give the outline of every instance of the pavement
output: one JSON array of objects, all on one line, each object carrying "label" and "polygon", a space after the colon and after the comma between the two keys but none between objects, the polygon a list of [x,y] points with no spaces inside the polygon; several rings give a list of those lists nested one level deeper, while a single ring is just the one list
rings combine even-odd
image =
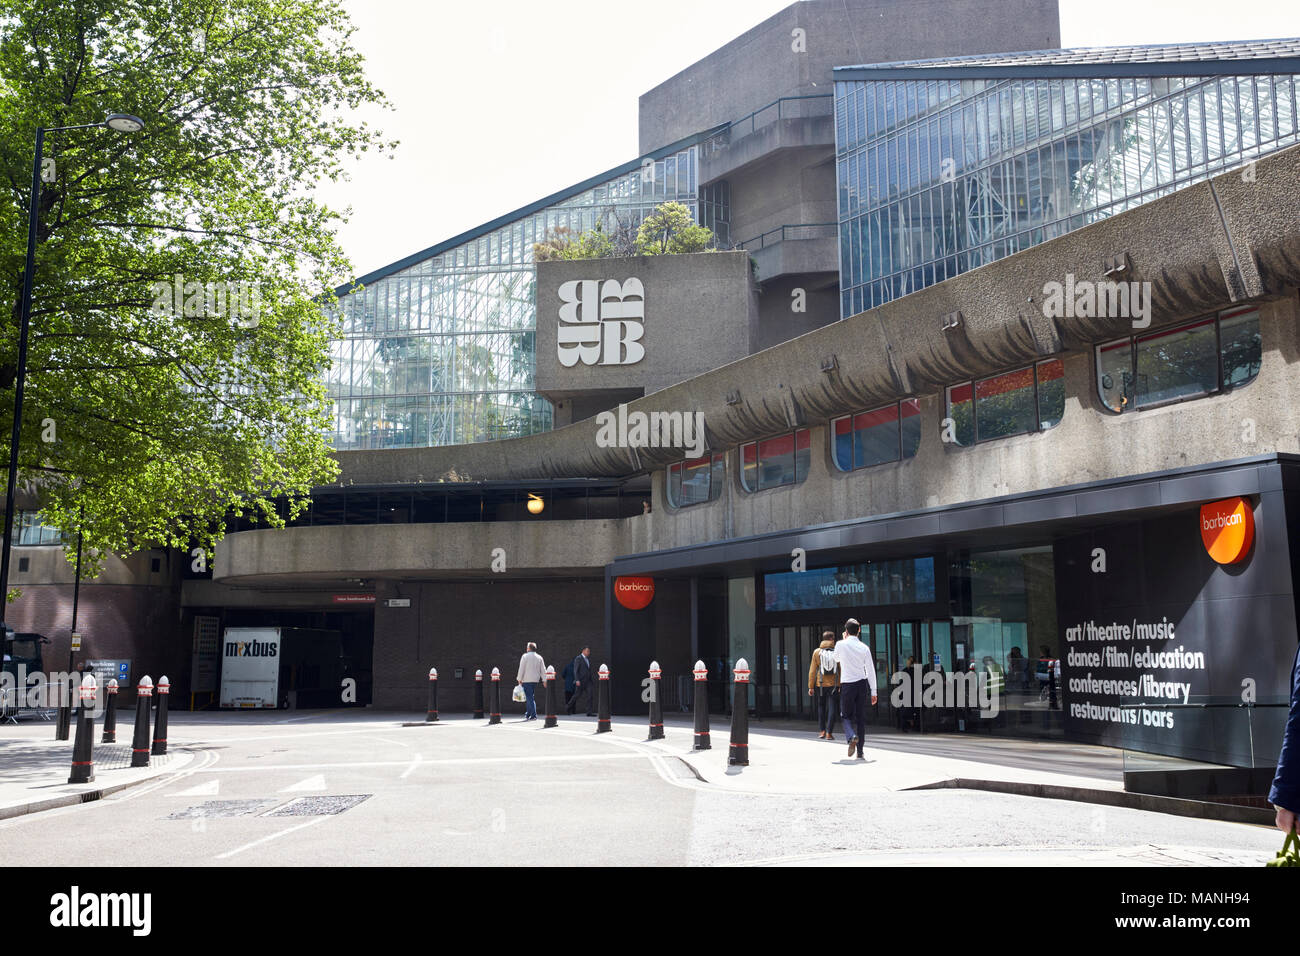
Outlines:
[{"label": "pavement", "polygon": [[[1274,855],[1281,837],[1268,827],[1171,815],[1144,808],[1049,798],[1048,787],[1120,797],[1121,756],[1115,751],[1054,742],[882,735],[869,737],[865,762],[848,759],[843,741],[823,742],[805,728],[765,726],[751,731],[749,767],[728,767],[728,728],[714,726],[714,749],[692,752],[692,725],[670,717],[663,741],[648,742],[646,721],[614,718],[612,733],[596,734],[594,719],[564,717],[553,730],[508,714],[499,727],[451,714],[436,724],[403,724],[408,715],[352,709],[339,711],[171,714],[170,755],[145,770],[130,771],[124,745],[97,750],[96,782],[75,788],[66,784],[72,742],[55,742],[49,722],[0,729],[0,857],[57,864],[106,853],[119,865],[154,864],[161,844],[173,865],[584,865],[960,865],[1257,866]],[[1037,796],[962,784],[970,782],[1040,788]],[[58,808],[25,812],[50,800],[66,801]]]}]

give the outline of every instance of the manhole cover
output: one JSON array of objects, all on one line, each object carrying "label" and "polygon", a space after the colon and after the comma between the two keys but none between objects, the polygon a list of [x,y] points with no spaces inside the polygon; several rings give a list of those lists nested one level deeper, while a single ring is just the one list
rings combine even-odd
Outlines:
[{"label": "manhole cover", "polygon": [[204,803],[174,812],[166,819],[185,819],[246,816],[256,814],[276,805],[279,801],[275,799],[262,798],[260,799],[223,800],[204,801]]},{"label": "manhole cover", "polygon": [[370,794],[354,795],[308,796],[296,798],[264,815],[269,816],[332,815],[341,813],[359,804],[369,798]]}]

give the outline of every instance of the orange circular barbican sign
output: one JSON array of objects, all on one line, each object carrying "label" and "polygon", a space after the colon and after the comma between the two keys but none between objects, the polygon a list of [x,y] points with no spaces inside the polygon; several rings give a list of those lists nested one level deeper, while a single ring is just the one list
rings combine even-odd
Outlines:
[{"label": "orange circular barbican sign", "polygon": [[648,606],[653,598],[655,587],[653,577],[617,577],[614,583],[614,592],[616,599],[620,605],[629,610],[641,610]]},{"label": "orange circular barbican sign", "polygon": [[1208,553],[1215,562],[1224,565],[1239,563],[1249,554],[1253,543],[1254,533],[1253,510],[1249,502],[1240,496],[1203,505],[1200,510],[1200,525],[1202,541]]}]

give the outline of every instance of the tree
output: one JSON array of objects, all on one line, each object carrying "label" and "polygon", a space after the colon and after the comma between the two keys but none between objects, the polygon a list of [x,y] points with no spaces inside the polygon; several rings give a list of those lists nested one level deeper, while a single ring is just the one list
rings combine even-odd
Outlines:
[{"label": "tree", "polygon": [[636,255],[682,254],[709,251],[715,247],[715,238],[711,230],[695,223],[688,208],[681,203],[669,202],[662,204],[642,221],[636,237]]},{"label": "tree", "polygon": [[346,113],[364,105],[386,106],[348,40],[353,26],[335,0],[0,0],[0,161],[6,182],[0,214],[0,307],[9,318],[0,341],[0,423],[6,440],[13,409],[18,322],[34,129],[97,122],[113,110],[139,115],[147,128],[130,136],[99,129],[52,133],[45,142],[52,173],[42,188],[20,463],[23,481],[37,488],[45,521],[62,527],[69,541],[81,530],[87,549],[127,552],[145,544],[213,547],[231,511],[281,526],[273,498],[287,495],[296,516],[309,489],[337,475],[325,437],[329,418],[322,376],[336,329],[328,293],[351,273],[334,235],[340,216],[311,198],[316,181],[341,178],[343,157],[393,145]]}]

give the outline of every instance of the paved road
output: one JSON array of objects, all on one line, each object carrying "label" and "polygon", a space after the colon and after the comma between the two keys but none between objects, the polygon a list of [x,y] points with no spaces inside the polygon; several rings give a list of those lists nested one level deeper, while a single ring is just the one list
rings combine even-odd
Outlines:
[{"label": "paved road", "polygon": [[454,718],[434,726],[402,727],[389,715],[274,716],[173,717],[173,743],[193,746],[198,755],[185,769],[96,802],[0,822],[0,857],[10,864],[83,865],[89,860],[120,865],[284,866],[427,865],[630,865],[834,863],[1140,865],[1260,864],[1281,844],[1275,830],[1077,803],[968,791],[875,792],[857,796],[802,796],[723,792],[700,782],[685,764],[627,739],[591,733],[592,722],[568,722],[556,731],[511,719],[499,727]]}]

